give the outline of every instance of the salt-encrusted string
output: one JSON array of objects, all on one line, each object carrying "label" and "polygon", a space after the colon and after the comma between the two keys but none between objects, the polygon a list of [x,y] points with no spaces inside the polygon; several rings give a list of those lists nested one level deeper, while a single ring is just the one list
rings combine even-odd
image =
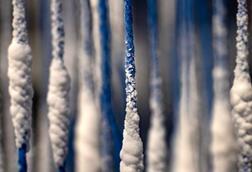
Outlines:
[{"label": "salt-encrusted string", "polygon": [[13,29],[12,33],[13,39],[15,38],[18,42],[27,43],[28,43],[27,29],[26,27],[25,10],[25,0],[12,0],[13,10],[13,16],[12,25]]},{"label": "salt-encrusted string", "polygon": [[247,0],[238,0],[237,24],[237,30],[236,45],[237,51],[236,62],[236,66],[234,72],[234,79],[230,94],[231,98],[232,112],[233,119],[235,123],[237,138],[238,136],[239,156],[239,172],[248,172],[252,171],[252,132],[251,134],[252,126],[252,94],[251,79],[249,74],[248,55],[248,23]]},{"label": "salt-encrusted string", "polygon": [[158,59],[158,33],[157,10],[157,0],[148,0],[148,9],[149,29],[151,48],[151,65],[150,70],[151,74],[150,83],[150,106],[152,114],[151,119],[151,124],[148,136],[147,160],[147,167],[148,165],[147,171],[152,172],[167,172],[167,151],[165,139],[166,133],[164,123],[164,118],[162,100],[162,91],[161,87],[162,81],[160,74],[159,64]]},{"label": "salt-encrusted string", "polygon": [[49,85],[48,92],[47,100],[48,106],[48,115],[50,124],[49,128],[49,132],[52,148],[54,161],[55,161],[58,171],[64,171],[64,163],[67,152],[67,142],[69,126],[69,110],[70,112],[69,105],[70,79],[69,75],[63,61],[64,51],[64,28],[63,17],[62,0],[51,0],[51,19],[52,41],[52,59],[50,67]]},{"label": "salt-encrusted string", "polygon": [[90,2],[89,0],[80,0],[81,17],[80,18],[81,27],[80,31],[81,35],[81,47],[79,56],[80,68],[80,86],[79,109],[79,114],[77,122],[76,131],[76,139],[75,143],[76,149],[76,168],[77,172],[82,172],[86,171],[91,172],[97,172],[101,171],[100,145],[100,116],[98,112],[97,107],[95,103],[94,92],[93,67],[94,57],[93,48],[92,25],[92,20]]},{"label": "salt-encrusted string", "polygon": [[226,16],[226,8],[223,0],[215,0],[214,3],[213,28],[213,36],[214,58],[213,80],[214,84],[214,98],[212,114],[213,117],[211,126],[212,136],[212,142],[211,146],[213,163],[213,171],[224,172],[229,172],[236,171],[236,139],[234,133],[234,128],[231,119],[231,109],[229,99],[229,77],[228,73],[229,71],[227,65],[228,61],[227,38],[227,30],[225,22]]},{"label": "salt-encrusted string", "polygon": [[136,81],[135,77],[136,73],[135,65],[134,52],[133,24],[132,7],[132,0],[124,0],[124,11],[125,33],[125,44],[126,48],[125,61],[125,67],[126,81],[125,79],[126,87],[126,113],[124,126],[123,137],[123,143],[122,148],[120,154],[121,159],[120,166],[120,172],[139,172],[143,171],[144,166],[143,165],[143,144],[139,134],[140,130],[139,125],[140,117],[137,111],[137,100]]},{"label": "salt-encrusted string", "polygon": [[31,74],[31,68],[32,62],[31,49],[28,43],[28,39],[26,27],[25,10],[25,0],[12,0],[13,10],[13,17],[12,24],[13,30],[12,34],[13,38],[8,50],[8,61],[9,65],[8,68],[9,86],[9,90],[11,102],[10,112],[12,116],[13,127],[14,126],[16,146],[18,150],[18,170],[21,172],[27,171],[26,153],[29,149],[29,146],[31,131],[32,100],[33,92]]}]

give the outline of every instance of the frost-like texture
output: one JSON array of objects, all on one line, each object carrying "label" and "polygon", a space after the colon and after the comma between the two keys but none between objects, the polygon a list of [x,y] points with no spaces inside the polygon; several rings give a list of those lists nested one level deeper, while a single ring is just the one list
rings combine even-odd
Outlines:
[{"label": "frost-like texture", "polygon": [[229,172],[236,171],[236,140],[234,132],[234,129],[231,118],[231,109],[229,99],[229,79],[227,65],[228,56],[227,49],[227,30],[224,22],[226,15],[226,11],[223,0],[214,0],[214,6],[215,12],[213,18],[213,41],[215,60],[213,72],[214,91],[214,95],[212,115],[213,117],[211,126],[212,136],[212,142],[211,147],[213,163],[213,171],[224,172]]},{"label": "frost-like texture", "polygon": [[247,4],[246,0],[238,0],[237,26],[238,26],[236,41],[237,54],[236,61],[236,65],[234,73],[234,79],[230,94],[231,98],[232,111],[232,115],[235,123],[236,131],[238,138],[238,142],[240,150],[239,151],[239,172],[247,172],[252,170],[252,132],[251,134],[252,126],[252,94],[251,79],[249,75],[248,56],[248,23]]},{"label": "frost-like texture", "polygon": [[64,29],[62,4],[62,0],[51,0],[51,18],[52,40],[52,59],[50,68],[50,72],[48,94],[47,100],[48,106],[48,114],[50,125],[49,134],[51,141],[54,160],[58,168],[64,168],[64,162],[67,152],[67,143],[69,126],[70,118],[69,120],[70,106],[69,98],[70,86],[70,78],[65,66],[63,62],[64,50]]},{"label": "frost-like texture", "polygon": [[21,148],[22,145],[26,145],[29,150],[29,143],[31,132],[31,124],[32,104],[33,90],[32,86],[31,71],[32,59],[30,46],[28,44],[28,40],[26,28],[25,11],[24,4],[24,0],[12,0],[13,10],[13,17],[12,24],[13,30],[12,34],[13,38],[8,50],[8,61],[9,65],[8,68],[9,86],[9,90],[11,102],[10,112],[12,116],[12,120],[14,127],[15,135],[15,139],[17,148]]},{"label": "frost-like texture", "polygon": [[92,25],[92,20],[90,8],[89,0],[81,0],[81,33],[82,39],[79,62],[80,62],[80,88],[79,107],[79,111],[76,129],[76,140],[75,144],[76,148],[76,167],[78,172],[99,172],[101,169],[100,146],[100,115],[97,107],[95,103],[94,91],[93,71],[93,65],[92,60],[93,56]]},{"label": "frost-like texture", "polygon": [[126,38],[125,42],[126,46],[125,67],[126,81],[125,79],[126,87],[126,114],[124,124],[123,139],[123,143],[122,148],[120,154],[121,159],[120,166],[120,172],[139,172],[143,171],[144,166],[143,165],[143,144],[139,134],[139,122],[140,118],[137,111],[137,94],[136,87],[135,72],[134,47],[133,39],[132,16],[132,0],[124,0],[125,18],[125,28],[126,34],[125,38]]},{"label": "frost-like texture", "polygon": [[49,133],[53,150],[53,154],[55,162],[58,167],[62,166],[67,152],[67,143],[69,124],[69,99],[70,83],[70,79],[62,60],[63,59],[57,58],[53,58],[51,63],[50,70],[50,75],[48,95],[47,100],[49,108],[49,112],[48,115],[50,123]]},{"label": "frost-like texture", "polygon": [[32,103],[33,91],[32,87],[31,70],[31,62],[32,58],[31,53],[31,49],[27,43],[19,42],[14,38],[11,43],[8,50],[8,61],[9,65],[8,69],[9,85],[9,90],[11,101],[10,114],[11,112],[15,133],[16,145],[19,149],[25,143],[29,148],[29,141],[31,133],[31,125]]},{"label": "frost-like texture", "polygon": [[26,43],[28,42],[28,38],[26,28],[25,10],[24,3],[25,5],[25,0],[12,0],[13,10],[13,17],[12,24],[13,30],[12,35],[14,40],[15,38],[18,42],[22,42]]}]

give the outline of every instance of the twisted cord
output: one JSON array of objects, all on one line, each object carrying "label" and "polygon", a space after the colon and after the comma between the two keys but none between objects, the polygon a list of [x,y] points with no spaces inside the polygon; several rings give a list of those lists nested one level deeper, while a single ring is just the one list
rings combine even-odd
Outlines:
[{"label": "twisted cord", "polygon": [[125,40],[126,50],[125,63],[125,67],[126,81],[125,79],[126,87],[126,114],[124,124],[123,139],[123,143],[120,155],[121,158],[120,169],[121,172],[139,172],[143,171],[144,166],[143,165],[143,144],[140,137],[139,132],[139,122],[140,118],[137,112],[137,96],[135,74],[136,73],[135,68],[134,51],[133,32],[132,19],[133,21],[132,10],[132,0],[124,0],[124,4],[125,32]]},{"label": "twisted cord", "polygon": [[151,126],[149,132],[148,138],[147,161],[148,166],[147,170],[150,172],[165,172],[167,169],[167,151],[165,139],[166,134],[164,124],[163,108],[162,101],[162,92],[161,88],[162,80],[160,75],[158,59],[158,53],[157,55],[158,48],[157,19],[157,0],[148,0],[148,11],[149,27],[151,46],[151,78],[150,85],[151,89],[150,98],[150,105],[152,114],[151,121]]},{"label": "twisted cord", "polygon": [[226,10],[223,0],[215,0],[214,3],[213,28],[213,42],[215,62],[213,71],[214,91],[213,116],[211,129],[212,131],[212,142],[211,147],[213,159],[213,171],[224,172],[231,172],[236,170],[236,139],[234,134],[234,130],[231,119],[231,109],[229,99],[229,79],[227,65],[228,54],[227,47],[227,31],[225,23],[226,14]]},{"label": "twisted cord", "polygon": [[49,87],[47,100],[48,104],[48,111],[49,109],[48,115],[50,123],[49,133],[51,141],[54,159],[56,164],[59,169],[64,165],[64,161],[67,153],[67,143],[69,124],[69,99],[70,83],[70,79],[66,69],[61,58],[53,57],[50,68],[50,72]]},{"label": "twisted cord", "polygon": [[12,0],[13,10],[13,17],[12,24],[13,28],[12,37],[13,35],[12,41],[8,49],[8,63],[9,91],[11,104],[10,107],[10,111],[14,128],[16,146],[18,150],[18,170],[21,172],[27,171],[26,153],[29,149],[29,144],[31,133],[31,123],[32,107],[33,87],[32,89],[31,68],[32,62],[31,49],[28,43],[28,38],[26,29],[25,10],[25,0]]},{"label": "twisted cord", "polygon": [[20,43],[28,43],[28,39],[26,26],[25,11],[25,0],[12,0],[13,10],[13,14],[12,25],[13,29],[12,33],[13,39]]},{"label": "twisted cord", "polygon": [[100,171],[101,167],[100,148],[100,116],[98,112],[95,104],[94,93],[94,86],[93,69],[92,71],[93,64],[92,58],[94,57],[93,50],[92,24],[92,20],[90,2],[89,0],[80,0],[81,10],[81,29],[82,47],[80,53],[80,67],[81,79],[80,83],[79,112],[76,129],[76,155],[77,161],[76,168],[78,172],[88,171],[89,172],[96,172]]},{"label": "twisted cord", "polygon": [[18,150],[18,158],[19,156],[18,160],[19,168],[18,166],[18,171],[21,172],[26,172],[27,170],[26,154],[26,146],[24,143]]},{"label": "twisted cord", "polygon": [[52,57],[56,57],[63,58],[64,52],[64,37],[65,35],[64,30],[63,15],[63,11],[62,0],[51,0],[51,21],[52,47]]},{"label": "twisted cord", "polygon": [[52,40],[52,59],[50,68],[50,72],[48,94],[47,100],[48,106],[48,115],[50,124],[49,131],[50,139],[51,141],[54,160],[59,171],[64,171],[64,164],[67,152],[67,144],[69,125],[70,121],[69,117],[70,105],[69,99],[70,85],[70,78],[66,68],[63,61],[64,49],[64,28],[62,12],[63,12],[62,5],[62,0],[51,0],[51,18]]},{"label": "twisted cord", "polygon": [[237,25],[237,29],[236,46],[237,50],[236,65],[234,72],[234,79],[230,94],[232,109],[232,113],[233,119],[235,123],[236,131],[238,139],[239,153],[239,172],[250,172],[252,169],[252,146],[251,141],[252,135],[251,131],[252,127],[252,93],[251,80],[249,75],[248,56],[248,23],[247,4],[246,0],[238,0]]}]

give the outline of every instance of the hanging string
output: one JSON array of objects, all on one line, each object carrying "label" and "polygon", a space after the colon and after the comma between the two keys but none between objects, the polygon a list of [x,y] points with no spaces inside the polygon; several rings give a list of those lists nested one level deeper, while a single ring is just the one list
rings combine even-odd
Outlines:
[{"label": "hanging string", "polygon": [[76,149],[76,168],[78,172],[88,171],[89,172],[97,172],[101,170],[100,145],[100,116],[98,112],[95,104],[94,93],[93,66],[93,62],[92,58],[94,57],[93,48],[92,25],[92,20],[90,2],[89,0],[80,0],[81,14],[81,38],[80,63],[80,86],[79,109],[79,114],[77,122],[76,131],[76,143],[75,141]]},{"label": "hanging string", "polygon": [[238,0],[237,24],[237,28],[236,47],[237,51],[236,62],[236,66],[234,72],[234,76],[233,85],[230,92],[232,109],[232,116],[235,123],[237,136],[238,136],[239,156],[239,172],[248,172],[252,170],[252,151],[251,136],[252,138],[251,131],[252,127],[251,123],[252,107],[252,94],[251,79],[249,74],[248,55],[248,23],[247,0]]},{"label": "hanging string", "polygon": [[93,28],[92,32],[93,30],[95,60],[95,96],[99,114],[101,118],[101,132],[100,139],[101,145],[100,143],[101,163],[101,171],[105,171],[111,169],[113,169],[113,148],[111,135],[111,131],[104,114],[102,111],[102,102],[103,104],[101,97],[103,81],[102,74],[102,55],[101,40],[100,23],[101,17],[100,19],[99,4],[99,0],[92,0],[90,2],[92,10]]},{"label": "hanging string", "polygon": [[117,126],[112,108],[111,81],[111,62],[110,58],[111,54],[110,49],[110,35],[109,20],[108,13],[107,0],[95,0],[91,2],[93,18],[93,29],[94,41],[96,57],[96,90],[100,112],[101,112],[102,120],[101,146],[102,160],[102,171],[110,171],[115,169],[117,171],[119,167],[119,155],[121,144],[120,133]]},{"label": "hanging string", "polygon": [[165,139],[166,133],[164,123],[164,118],[162,100],[162,92],[161,88],[162,80],[160,74],[159,64],[158,59],[158,35],[157,28],[158,30],[157,13],[157,0],[148,0],[148,11],[149,27],[151,47],[151,66],[150,93],[150,105],[152,114],[151,119],[151,125],[148,136],[147,160],[147,164],[148,166],[147,170],[150,172],[157,172],[155,171],[163,172],[167,171],[167,161],[168,163],[167,155],[167,151]]},{"label": "hanging string", "polygon": [[177,3],[178,10],[177,13],[178,19],[177,27],[178,31],[177,36],[178,36],[177,49],[178,56],[180,63],[180,76],[181,86],[180,91],[179,114],[174,144],[174,154],[173,165],[172,170],[176,172],[181,172],[185,171],[192,172],[198,172],[203,170],[201,166],[204,159],[202,158],[201,145],[201,119],[202,111],[201,106],[200,87],[198,81],[196,69],[197,65],[197,61],[195,53],[195,44],[194,46],[195,39],[193,11],[194,4],[195,0],[178,0]]},{"label": "hanging string", "polygon": [[50,125],[49,132],[52,148],[54,160],[58,171],[63,172],[65,171],[65,160],[67,152],[67,142],[69,126],[70,118],[69,120],[70,106],[69,98],[70,86],[70,78],[66,68],[63,61],[64,51],[64,30],[62,0],[51,0],[51,19],[52,41],[52,59],[50,69],[49,84],[47,100],[48,106],[48,114]]},{"label": "hanging string", "polygon": [[124,126],[123,137],[123,143],[120,155],[121,158],[120,169],[121,172],[138,172],[143,171],[144,166],[143,165],[143,144],[139,134],[139,129],[140,131],[139,124],[140,118],[137,111],[137,100],[136,81],[135,77],[136,73],[135,65],[134,52],[133,24],[132,7],[132,0],[124,0],[124,9],[125,31],[125,44],[126,48],[125,63],[125,69],[126,81],[125,79],[126,87],[126,113]]},{"label": "hanging string", "polygon": [[228,58],[227,41],[227,29],[225,24],[226,14],[226,9],[225,5],[224,0],[214,0],[213,29],[213,34],[214,60],[213,78],[214,86],[214,98],[212,115],[213,117],[211,126],[212,136],[212,142],[211,146],[213,162],[213,171],[224,172],[229,172],[236,171],[236,138],[235,138],[233,125],[231,119],[231,109],[229,101],[229,80],[227,62]]},{"label": "hanging string", "polygon": [[28,37],[26,28],[25,9],[25,0],[12,0],[13,10],[13,16],[12,25],[13,29],[12,34],[13,38],[8,50],[8,61],[9,65],[8,67],[9,87],[9,91],[11,102],[10,112],[12,116],[13,127],[14,126],[16,146],[18,150],[18,172],[26,172],[27,170],[26,154],[29,150],[29,146],[31,131],[32,100],[33,94],[31,74],[31,68],[32,62],[31,49],[28,43]]}]

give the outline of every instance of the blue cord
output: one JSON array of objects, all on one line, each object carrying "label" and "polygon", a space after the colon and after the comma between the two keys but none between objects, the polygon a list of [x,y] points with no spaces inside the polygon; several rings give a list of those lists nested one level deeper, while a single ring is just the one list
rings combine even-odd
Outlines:
[{"label": "blue cord", "polygon": [[162,103],[162,96],[160,95],[161,91],[161,83],[157,82],[155,82],[155,80],[160,78],[160,72],[158,56],[157,52],[158,50],[158,25],[157,6],[157,1],[155,0],[148,0],[148,15],[149,31],[151,46],[151,87],[150,85],[151,91],[151,96],[159,102]]},{"label": "blue cord", "polygon": [[204,91],[203,93],[207,101],[206,103],[207,107],[206,108],[209,115],[210,117],[212,104],[213,94],[213,87],[212,89],[213,82],[212,77],[213,59],[212,38],[211,21],[212,21],[210,13],[210,10],[206,2],[201,0],[194,0],[195,2],[195,8],[197,24],[199,27],[199,35],[201,48],[202,64],[205,70],[202,70],[203,80],[203,87]]},{"label": "blue cord", "polygon": [[18,171],[21,172],[27,172],[27,165],[26,156],[27,148],[26,144],[24,144],[19,148],[18,149]]},{"label": "blue cord", "polygon": [[99,26],[100,35],[101,51],[101,59],[102,67],[101,65],[102,80],[103,78],[101,89],[101,93],[100,97],[101,103],[102,114],[110,127],[114,146],[114,153],[113,160],[114,158],[115,171],[119,171],[119,166],[120,160],[119,156],[121,148],[121,144],[122,136],[120,132],[116,123],[116,122],[112,108],[111,79],[111,62],[110,55],[111,57],[110,46],[110,33],[109,20],[108,13],[107,0],[99,0],[99,6],[98,4],[99,14],[100,23]]},{"label": "blue cord", "polygon": [[152,74],[157,75],[159,75],[158,66],[158,59],[157,55],[158,43],[158,33],[157,26],[158,28],[157,15],[157,1],[155,0],[148,0],[148,17],[150,37],[151,47],[151,55],[152,69],[154,73]]},{"label": "blue cord", "polygon": [[[128,74],[134,78],[135,78],[136,69],[135,68],[134,50],[134,45],[133,28],[133,24],[132,7],[132,0],[125,0],[125,17],[124,15],[125,21],[125,44],[126,48],[125,65],[125,69],[127,70]],[[126,91],[127,89],[131,83],[128,79],[127,81],[127,73],[126,76]]]}]

